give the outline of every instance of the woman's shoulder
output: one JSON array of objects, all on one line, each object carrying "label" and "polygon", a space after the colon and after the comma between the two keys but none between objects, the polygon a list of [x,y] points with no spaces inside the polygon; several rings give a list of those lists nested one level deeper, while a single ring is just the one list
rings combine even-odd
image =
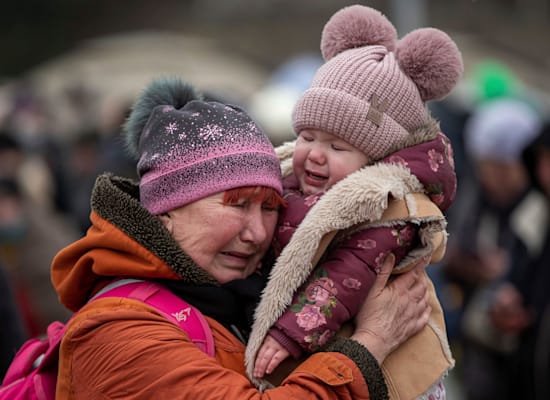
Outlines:
[{"label": "woman's shoulder", "polygon": [[122,332],[127,339],[130,335],[141,337],[146,330],[139,327],[154,326],[154,331],[162,330],[163,325],[168,329],[172,328],[179,329],[157,310],[137,300],[126,298],[113,297],[109,298],[99,299],[89,303],[76,313],[69,322],[66,330],[65,337],[76,337],[80,335],[89,335],[90,332],[97,331],[97,336],[111,334],[115,331]]},{"label": "woman's shoulder", "polygon": [[166,379],[169,376],[192,387],[199,381],[205,371],[218,371],[223,367],[235,370],[244,369],[244,346],[217,322],[206,318],[214,336],[216,352],[215,358],[203,353],[181,328],[150,307],[136,300],[116,298],[97,299],[85,307],[70,321],[60,348],[58,392],[75,394],[75,396],[62,398],[94,399],[101,396],[114,398],[116,393],[124,392],[128,393],[128,398],[143,398],[144,394],[152,391],[165,393],[172,399],[180,389],[176,384],[167,386]]},{"label": "woman's shoulder", "polygon": [[[189,335],[173,322],[166,317],[158,310],[137,300],[125,298],[105,298],[89,303],[78,312],[69,323],[65,335],[65,340],[80,341],[85,338],[88,343],[97,342],[116,341],[122,338],[126,341],[132,341],[136,343],[142,340],[165,340],[169,337],[174,340],[182,340],[190,343]],[[211,318],[205,317],[215,341],[216,348],[220,347],[228,351],[244,352],[244,344],[239,340],[221,324]]]}]

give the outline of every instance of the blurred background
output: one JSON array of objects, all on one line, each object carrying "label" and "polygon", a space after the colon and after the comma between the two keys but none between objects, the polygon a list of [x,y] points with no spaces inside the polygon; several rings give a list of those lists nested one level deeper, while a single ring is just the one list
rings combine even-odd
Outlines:
[{"label": "blurred background", "polygon": [[[523,152],[541,135],[550,109],[550,0],[395,0],[355,2],[336,0],[162,0],[93,0],[35,0],[3,3],[0,18],[0,255],[3,330],[2,337],[4,368],[14,347],[28,336],[43,332],[50,320],[67,318],[49,283],[49,262],[58,250],[84,233],[88,227],[89,197],[96,174],[107,171],[135,178],[135,166],[125,155],[120,128],[136,95],[154,76],[182,76],[216,99],[241,105],[251,113],[269,134],[275,145],[294,138],[289,117],[294,103],[322,62],[319,49],[321,29],[333,13],[344,6],[359,3],[379,9],[396,25],[400,37],[417,27],[434,26],[447,32],[463,51],[465,77],[446,100],[428,104],[453,143],[460,193],[448,216],[450,232],[448,254],[442,265],[434,266],[432,275],[444,308],[457,365],[448,381],[448,399],[503,399],[519,390],[523,398],[550,398],[549,382],[550,358],[518,360],[525,330],[534,326],[535,337],[529,339],[529,354],[550,354],[548,294],[542,294],[535,300],[525,298],[533,281],[546,282],[534,264],[550,269],[547,228],[548,194],[540,190],[526,168]],[[519,285],[520,302],[533,317],[518,329],[496,329],[494,338],[477,340],[475,330],[484,330],[491,319],[489,308],[503,284]],[[502,111],[493,123],[475,125],[472,120],[485,105],[504,98],[527,106],[530,112]],[[511,379],[523,361],[530,365],[525,378],[530,392],[518,383],[512,390],[501,381]],[[522,169],[519,187],[507,187],[517,168]],[[516,151],[503,157],[502,143],[512,143]],[[475,142],[471,137],[492,137],[493,145]],[[491,185],[510,195],[502,201]],[[505,341],[504,350],[488,344]],[[491,134],[497,124],[503,136]],[[535,191],[537,201],[525,203]],[[476,151],[491,146],[493,153]],[[516,264],[518,257],[530,262]],[[519,273],[522,285],[513,279]]]},{"label": "blurred background", "polygon": [[[56,124],[50,129],[54,135],[74,136],[75,126],[107,124],[116,106],[130,101],[152,76],[178,74],[202,87],[230,100],[248,105],[258,91],[272,84],[282,83],[302,89],[317,61],[321,28],[336,9],[354,2],[334,0],[299,1],[283,0],[196,0],[165,0],[157,4],[146,0],[90,1],[53,0],[46,2],[36,0],[22,3],[5,2],[0,19],[0,44],[3,56],[0,65],[0,81],[2,85],[2,114],[9,113],[10,96],[19,90],[20,96],[41,98],[46,104],[47,123]],[[470,1],[414,0],[409,1],[388,0],[363,2],[389,15],[401,36],[419,26],[433,26],[445,30],[456,40],[464,55],[467,79],[472,76],[477,62],[494,59],[504,63],[548,106],[550,82],[547,72],[550,65],[550,45],[548,41],[550,26],[550,6],[548,0],[474,0]],[[286,70],[274,75],[279,67],[296,57],[305,57]],[[81,112],[91,114],[82,118]]]}]

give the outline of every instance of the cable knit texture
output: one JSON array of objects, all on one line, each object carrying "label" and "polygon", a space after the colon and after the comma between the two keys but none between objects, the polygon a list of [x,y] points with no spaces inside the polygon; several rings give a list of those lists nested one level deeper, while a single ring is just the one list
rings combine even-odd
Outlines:
[{"label": "cable knit texture", "polygon": [[297,102],[292,115],[293,126],[296,133],[306,129],[317,129],[336,135],[363,151],[372,160],[378,160],[400,147],[415,130],[428,123],[429,113],[424,102],[445,97],[457,83],[463,71],[461,54],[455,44],[447,34],[434,28],[422,28],[411,32],[398,41],[395,28],[387,18],[378,11],[368,7],[356,5],[344,8],[334,14],[324,27],[321,40],[321,50],[326,61],[315,74],[311,85]]}]

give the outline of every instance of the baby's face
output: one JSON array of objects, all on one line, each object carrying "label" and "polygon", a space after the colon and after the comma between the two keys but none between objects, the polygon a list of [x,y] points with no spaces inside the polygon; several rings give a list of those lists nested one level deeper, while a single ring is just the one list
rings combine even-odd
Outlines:
[{"label": "baby's face", "polygon": [[338,137],[320,130],[302,130],[298,136],[293,158],[293,169],[302,190],[305,194],[316,194],[327,190],[346,176],[366,165],[369,161],[368,157],[361,151]]}]

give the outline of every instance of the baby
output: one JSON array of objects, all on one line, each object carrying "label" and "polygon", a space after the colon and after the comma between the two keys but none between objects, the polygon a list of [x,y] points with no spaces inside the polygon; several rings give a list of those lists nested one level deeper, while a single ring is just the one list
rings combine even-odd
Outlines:
[{"label": "baby", "polygon": [[[402,272],[420,258],[435,253],[435,262],[441,257],[445,246],[445,221],[442,213],[452,204],[456,191],[456,179],[450,143],[429,114],[425,101],[444,97],[456,84],[462,73],[461,55],[453,41],[444,32],[429,28],[416,30],[398,41],[394,26],[380,12],[364,6],[351,6],[338,11],[325,26],[321,43],[325,63],[317,72],[310,87],[297,102],[293,114],[293,125],[298,137],[296,141],[278,148],[284,179],[284,196],[289,206],[281,212],[274,247],[280,253],[257,311],[247,351],[247,372],[260,383],[265,373],[269,374],[287,357],[299,358],[303,351],[312,352],[328,342],[345,322],[353,318],[370,290],[382,262],[390,252],[396,257],[395,273]],[[453,365],[439,303],[432,291],[432,301],[434,328],[418,336],[421,344],[413,347],[431,360],[431,368],[412,366],[407,373],[391,366],[410,362],[403,356],[399,362],[389,359],[382,367],[398,393],[410,399],[429,394],[441,395],[444,390],[440,380]]]}]

